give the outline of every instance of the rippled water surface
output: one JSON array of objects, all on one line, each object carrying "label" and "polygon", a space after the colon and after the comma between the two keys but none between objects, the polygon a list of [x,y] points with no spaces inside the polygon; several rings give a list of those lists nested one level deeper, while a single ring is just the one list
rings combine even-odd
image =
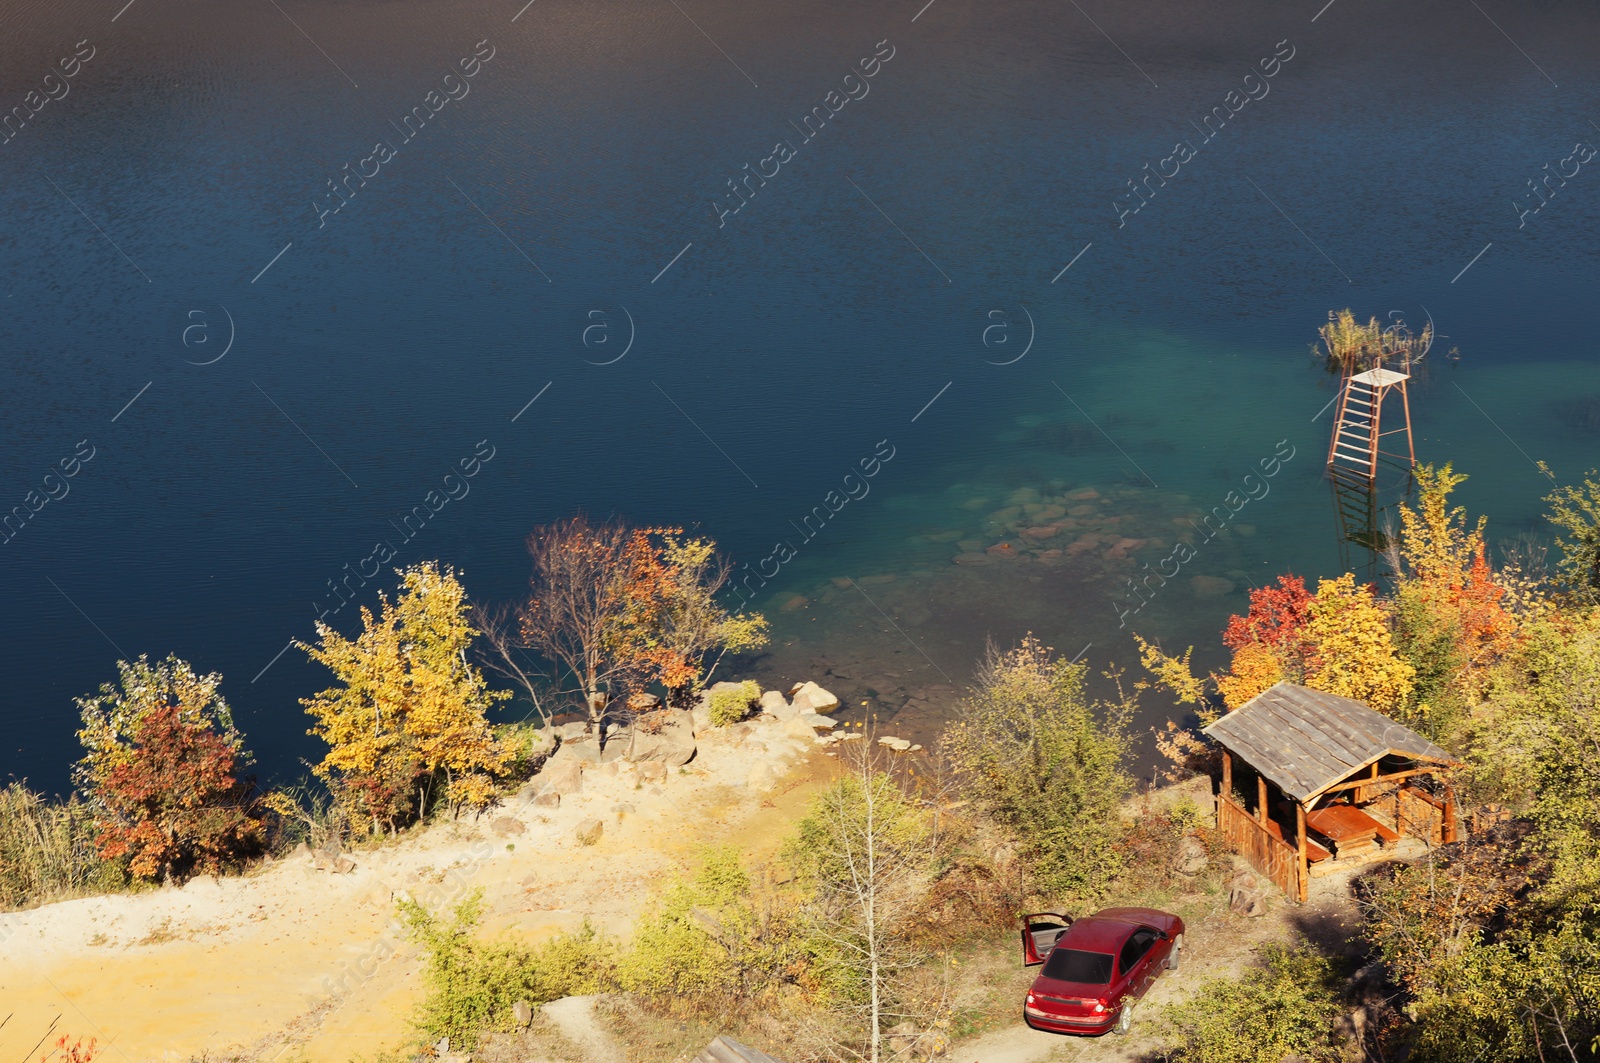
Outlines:
[{"label": "rippled water surface", "polygon": [[[1251,586],[1289,569],[1315,576],[1343,570],[1331,496],[1322,475],[1332,388],[1306,351],[1330,308],[1434,324],[1444,336],[1410,393],[1419,456],[1470,472],[1462,497],[1502,538],[1540,530],[1541,458],[1567,479],[1600,462],[1600,369],[1596,357],[1600,158],[1579,165],[1574,144],[1600,144],[1600,10],[1582,3],[974,3],[475,0],[400,2],[25,2],[0,11],[0,104],[15,109],[0,154],[1,493],[20,506],[58,463],[93,454],[0,548],[8,605],[1,770],[59,789],[75,751],[73,698],[112,678],[117,657],[173,652],[218,672],[267,776],[292,776],[312,750],[298,702],[326,681],[288,642],[309,637],[319,611],[348,631],[376,582],[340,609],[329,587],[390,541],[400,563],[441,557],[485,600],[510,599],[525,585],[527,529],[575,510],[695,526],[757,572],[784,542],[796,555],[750,593],[775,622],[771,653],[740,665],[771,683],[814,676],[904,733],[931,735],[989,638],[1008,643],[1029,630],[1100,668],[1134,664],[1132,630],[1217,661],[1215,632]],[[1134,615],[1125,584],[1183,538],[1197,554]],[[1277,464],[1267,490],[1207,538],[1197,526],[1267,460]],[[452,467],[483,460],[464,497],[426,505]],[[887,452],[864,496],[844,502],[846,472]]]}]

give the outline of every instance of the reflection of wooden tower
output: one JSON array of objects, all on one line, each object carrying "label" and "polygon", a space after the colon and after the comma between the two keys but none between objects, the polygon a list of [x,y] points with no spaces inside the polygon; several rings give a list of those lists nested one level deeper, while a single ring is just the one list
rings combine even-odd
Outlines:
[{"label": "reflection of wooden tower", "polygon": [[[1389,543],[1380,523],[1380,508],[1377,504],[1377,491],[1374,485],[1342,473],[1330,471],[1330,478],[1338,527],[1338,543],[1341,567],[1346,571],[1363,570],[1369,581],[1377,578],[1377,561]],[[1360,547],[1359,557],[1351,547]]]},{"label": "reflection of wooden tower", "polygon": [[[1380,458],[1385,456],[1403,460],[1407,469],[1416,467],[1406,386],[1410,375],[1379,367],[1346,376],[1342,382],[1334,428],[1327,460],[1328,473],[1334,480],[1364,484],[1370,489],[1376,482]],[[1381,416],[1385,397],[1397,390],[1402,404],[1403,426],[1386,432],[1381,429]],[[1405,454],[1385,452],[1380,447],[1383,436],[1405,433],[1407,448]]]}]

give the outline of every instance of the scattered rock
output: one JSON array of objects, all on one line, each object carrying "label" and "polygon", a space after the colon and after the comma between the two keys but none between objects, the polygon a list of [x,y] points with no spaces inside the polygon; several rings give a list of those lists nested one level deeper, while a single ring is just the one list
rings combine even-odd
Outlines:
[{"label": "scattered rock", "polygon": [[582,739],[589,736],[588,723],[580,721],[564,723],[554,730],[564,743]]},{"label": "scattered rock", "polygon": [[533,1017],[533,1009],[526,1001],[518,1000],[512,1006],[512,1016],[518,1028],[525,1028],[530,1025]]},{"label": "scattered rock", "polygon": [[597,843],[603,835],[604,825],[600,819],[590,818],[580,822],[575,829],[575,836],[580,845],[591,846]]},{"label": "scattered rock", "polygon": [[910,751],[912,744],[910,741],[902,738],[891,736],[882,736],[878,738],[878,744],[888,747],[897,751]]},{"label": "scattered rock", "polygon": [[561,801],[561,796],[560,792],[550,791],[537,795],[531,802],[534,806],[546,808],[558,808]]},{"label": "scattered rock", "polygon": [[520,835],[525,832],[525,826],[520,820],[510,817],[502,816],[492,821],[491,829],[494,834],[501,836]]},{"label": "scattered rock", "polygon": [[1017,556],[1018,551],[1010,541],[1002,541],[987,548],[986,552],[989,556],[1004,558]]},{"label": "scattered rock", "polygon": [[823,713],[839,707],[840,702],[837,697],[814,682],[807,681],[792,688],[789,693],[791,703],[798,713]]},{"label": "scattered rock", "polygon": [[1032,527],[1021,530],[1021,535],[1027,538],[1038,540],[1046,539],[1054,537],[1060,533],[1060,528],[1052,525]]},{"label": "scattered rock", "polygon": [[312,851],[307,842],[302,841],[292,851],[291,856],[295,858],[309,860],[313,859]]},{"label": "scattered rock", "polygon": [[798,594],[794,594],[787,598],[779,607],[782,612],[789,613],[797,612],[806,608],[810,603],[808,599],[803,596]]},{"label": "scattered rock", "polygon": [[656,694],[645,692],[635,692],[629,696],[626,703],[627,707],[631,712],[639,714],[652,711],[660,707],[663,700]]},{"label": "scattered rock", "polygon": [[349,857],[341,854],[333,858],[329,868],[330,871],[335,874],[348,874],[354,871],[356,867],[355,861]]},{"label": "scattered rock", "polygon": [[1173,860],[1173,869],[1180,874],[1190,876],[1198,874],[1207,867],[1209,860],[1204,844],[1195,836],[1190,835],[1183,838],[1180,842]]},{"label": "scattered rock", "polygon": [[636,763],[636,773],[641,784],[648,783],[660,783],[665,781],[667,777],[667,764],[662,761],[646,761]]},{"label": "scattered rock", "polygon": [[1230,593],[1236,588],[1233,581],[1214,576],[1197,575],[1189,581],[1196,597],[1202,599],[1209,599],[1223,596]]}]

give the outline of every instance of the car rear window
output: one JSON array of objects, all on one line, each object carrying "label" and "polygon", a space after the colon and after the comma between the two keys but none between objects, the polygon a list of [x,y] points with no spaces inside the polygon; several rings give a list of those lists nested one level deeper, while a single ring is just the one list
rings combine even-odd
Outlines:
[{"label": "car rear window", "polygon": [[1110,983],[1112,968],[1113,955],[1058,947],[1050,953],[1042,973],[1046,977],[1063,981],[1101,985]]}]

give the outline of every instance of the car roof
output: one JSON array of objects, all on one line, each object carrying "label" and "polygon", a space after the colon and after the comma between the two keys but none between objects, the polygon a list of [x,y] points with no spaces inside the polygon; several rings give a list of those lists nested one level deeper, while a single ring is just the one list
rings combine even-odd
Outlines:
[{"label": "car roof", "polygon": [[1142,923],[1124,918],[1095,915],[1081,918],[1073,922],[1070,928],[1056,943],[1057,948],[1065,947],[1096,952],[1115,953]]}]

